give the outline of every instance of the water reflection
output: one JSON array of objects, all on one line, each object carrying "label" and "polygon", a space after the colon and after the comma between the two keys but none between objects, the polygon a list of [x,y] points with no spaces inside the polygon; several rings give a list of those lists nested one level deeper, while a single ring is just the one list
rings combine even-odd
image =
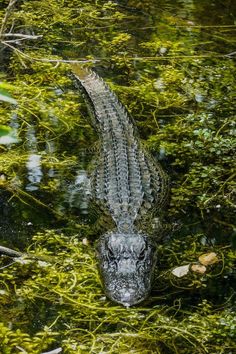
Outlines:
[{"label": "water reflection", "polygon": [[9,124],[11,128],[15,129],[17,130],[20,126],[20,124],[17,113],[15,112],[13,112],[13,114],[11,116],[10,124]]},{"label": "water reflection", "polygon": [[27,171],[27,176],[29,183],[27,184],[25,189],[28,191],[34,191],[38,189],[43,176],[43,174],[41,166],[41,156],[37,154],[34,153],[29,155],[26,165],[28,172]]},{"label": "water reflection", "polygon": [[36,133],[35,129],[33,125],[28,125],[26,129],[26,135],[25,133],[26,142],[26,146],[28,151],[37,151],[37,140]]},{"label": "water reflection", "polygon": [[88,215],[90,196],[91,198],[91,189],[90,180],[88,177],[86,170],[82,169],[77,171],[75,181],[69,185],[67,193],[67,198],[66,198],[70,207],[71,208],[75,208],[79,209],[80,213],[84,215]]},{"label": "water reflection", "polygon": [[[90,186],[90,181],[85,168],[87,157],[86,153],[83,151],[78,151],[77,154],[78,160],[77,169],[75,172],[73,166],[66,165],[60,165],[58,155],[60,154],[61,146],[57,140],[52,139],[49,132],[46,132],[45,141],[43,145],[38,143],[38,139],[36,127],[32,124],[27,126],[25,135],[26,139],[25,148],[28,155],[27,160],[25,165],[26,169],[26,182],[23,188],[28,192],[38,192],[37,195],[42,201],[47,200],[48,192],[51,196],[49,203],[56,210],[65,213],[69,211],[84,216],[88,214],[90,195],[91,195]],[[50,115],[49,120],[56,124],[57,118]],[[52,192],[54,188],[57,192],[54,196]]]},{"label": "water reflection", "polygon": [[29,151],[29,155],[26,163],[28,183],[25,188],[28,191],[34,191],[39,189],[39,185],[42,179],[43,175],[41,164],[41,157],[37,152],[37,139],[35,129],[33,126],[28,126],[26,132],[26,142],[27,150]]},{"label": "water reflection", "polygon": [[[50,140],[49,136],[47,136],[45,150],[48,156],[49,155],[52,159],[53,157],[53,156],[56,152],[56,145],[54,140]],[[57,174],[53,165],[53,163],[49,168],[47,172],[48,177],[51,178],[56,177],[57,175]]]},{"label": "water reflection", "polygon": [[[230,32],[230,28],[217,29],[218,24],[232,24],[232,13],[230,6],[230,1],[225,4],[224,15],[220,10],[223,5],[223,1],[188,0],[162,1],[151,2],[149,1],[137,2],[133,0],[116,1],[123,11],[139,16],[140,26],[137,26],[137,22],[130,22],[126,19],[124,24],[127,32],[132,33],[135,49],[131,46],[128,50],[133,51],[133,56],[139,57],[139,46],[141,42],[147,42],[155,39],[157,44],[153,57],[158,59],[167,57],[172,49],[171,57],[178,56],[192,55],[196,47],[200,54],[225,51],[227,47],[221,45]],[[73,145],[73,139],[77,142],[80,132],[71,132],[72,137],[68,142],[52,138],[51,133],[47,131],[44,136],[43,145],[37,129],[38,120],[27,125],[24,146],[28,156],[24,168],[26,167],[26,182],[23,188],[29,192],[38,192],[38,196],[43,200],[46,194],[46,204],[50,194],[50,202],[60,210],[73,209],[78,209],[81,215],[87,215],[89,202],[91,195],[89,178],[86,172],[86,162],[82,154]],[[194,81],[188,80],[186,84],[186,97],[191,97],[198,107],[204,105],[207,110],[215,109],[219,103],[217,97],[211,96],[203,89],[204,85],[194,86]],[[155,74],[154,88],[164,95],[169,89],[168,82],[160,73],[159,77]],[[48,109],[46,118],[43,118],[59,131],[60,122],[55,112],[55,108]],[[63,164],[66,159],[64,155],[69,157],[75,153],[79,161],[75,172],[67,163]],[[11,127],[18,129],[22,123],[15,112],[11,118]],[[133,62],[136,67],[136,78],[141,78],[144,68],[138,60]],[[65,93],[64,89],[55,86],[54,91],[58,97]],[[165,148],[160,148],[159,159],[165,159],[166,153]],[[167,121],[159,116],[158,122],[161,127]],[[168,41],[179,44],[174,48],[168,47]],[[199,81],[211,80],[211,76],[199,78]],[[184,62],[179,62],[179,66],[186,66],[186,71],[190,70]],[[162,112],[172,117],[174,111]],[[225,42],[230,49],[232,42]],[[20,170],[18,179],[23,179],[22,175]],[[155,66],[156,73],[161,68]],[[42,113],[46,109],[42,103]],[[213,24],[215,28],[208,29]],[[205,23],[208,28],[203,28]],[[47,193],[43,194],[46,189]],[[108,25],[107,30],[110,30]]]}]

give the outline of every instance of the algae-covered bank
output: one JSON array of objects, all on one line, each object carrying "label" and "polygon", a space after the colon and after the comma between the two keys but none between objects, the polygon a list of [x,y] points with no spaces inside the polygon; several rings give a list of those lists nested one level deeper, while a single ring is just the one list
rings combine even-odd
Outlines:
[{"label": "algae-covered bank", "polygon": [[[235,285],[236,281],[235,190],[236,185],[235,150],[236,146],[235,107],[235,0],[155,0],[86,1],[74,0],[1,0],[0,5],[0,284],[0,353],[7,354],[78,353],[195,354],[234,354],[236,349]],[[150,297],[139,305],[127,308],[110,301],[104,294],[95,258],[95,243],[99,236],[112,229],[112,220],[102,208],[91,200],[90,177],[96,161],[99,148],[99,137],[94,129],[81,93],[77,88],[71,74],[70,63],[84,62],[101,76],[118,97],[132,117],[142,144],[152,157],[160,162],[170,179],[170,195],[164,218],[164,235],[158,242],[158,255],[153,287]],[[158,223],[155,210],[139,226],[150,234]]]}]

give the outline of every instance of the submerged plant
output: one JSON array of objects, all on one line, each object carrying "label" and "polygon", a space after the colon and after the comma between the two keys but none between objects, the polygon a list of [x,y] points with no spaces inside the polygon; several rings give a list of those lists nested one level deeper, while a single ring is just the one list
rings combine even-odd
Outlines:
[{"label": "submerged plant", "polygon": [[[50,1],[9,1],[4,0],[0,5],[1,29],[1,81],[10,85],[4,87],[17,102],[1,101],[0,123],[5,133],[17,129],[19,142],[11,146],[0,144],[0,245],[20,250],[25,256],[14,258],[1,255],[0,292],[0,352],[7,354],[23,353],[38,354],[61,348],[63,353],[176,353],[185,354],[194,353],[229,354],[235,351],[235,291],[232,286],[235,281],[235,167],[234,163],[235,137],[233,60],[232,13],[229,2],[225,8],[224,23],[218,6],[213,9],[212,2],[185,2],[172,8],[166,2],[138,1]],[[90,193],[87,179],[96,159],[99,141],[88,119],[83,100],[70,77],[70,71],[65,60],[82,60],[96,67],[134,118],[142,143],[165,167],[171,179],[171,196],[166,221],[166,237],[159,247],[154,289],[149,301],[127,310],[106,300],[102,290],[94,256],[94,241],[103,233],[112,227],[112,221],[96,206],[89,204]],[[141,227],[151,233],[157,222],[154,211]],[[211,264],[201,263],[205,255],[216,254],[215,262]],[[209,9],[215,13],[216,20],[204,18]]]}]

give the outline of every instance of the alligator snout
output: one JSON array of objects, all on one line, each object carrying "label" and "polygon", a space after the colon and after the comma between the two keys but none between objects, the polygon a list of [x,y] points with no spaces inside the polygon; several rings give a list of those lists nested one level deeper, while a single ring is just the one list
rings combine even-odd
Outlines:
[{"label": "alligator snout", "polygon": [[136,295],[136,290],[134,289],[122,289],[119,294],[118,291],[115,295],[115,300],[120,303],[127,307],[132,305],[133,304],[137,302]]},{"label": "alligator snout", "polygon": [[128,307],[132,306],[141,302],[148,296],[149,293],[150,292],[145,289],[144,293],[140,294],[140,293],[137,289],[133,288],[123,288],[125,289],[116,290],[115,293],[111,294],[110,292],[109,296],[111,299],[112,300],[123,305],[123,306]]},{"label": "alligator snout", "polygon": [[132,306],[144,300],[149,295],[151,288],[151,281],[156,259],[155,254],[155,246],[149,237],[140,233],[123,234],[118,232],[109,232],[101,237],[98,243],[98,254],[99,266],[103,281],[105,292],[110,299],[125,306]]}]

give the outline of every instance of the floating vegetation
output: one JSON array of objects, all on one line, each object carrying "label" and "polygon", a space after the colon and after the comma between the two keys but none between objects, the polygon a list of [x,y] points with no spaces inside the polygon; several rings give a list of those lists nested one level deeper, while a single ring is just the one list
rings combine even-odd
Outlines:
[{"label": "floating vegetation", "polygon": [[[17,130],[17,144],[0,144],[0,246],[20,252],[14,256],[2,253],[0,260],[0,352],[4,354],[26,353],[41,354],[46,352],[123,354],[127,353],[232,354],[236,348],[235,289],[236,242],[235,237],[235,128],[233,60],[235,54],[234,41],[233,4],[227,1],[222,14],[221,4],[216,1],[115,1],[49,1],[25,1],[3,0],[0,6],[1,27],[0,32],[0,99],[0,139]],[[100,282],[94,255],[94,245],[99,235],[112,228],[112,222],[99,207],[88,203],[89,193],[87,180],[93,169],[99,147],[99,142],[87,114],[84,102],[71,77],[67,62],[86,61],[88,66],[93,66],[117,94],[134,119],[143,145],[161,162],[171,179],[171,195],[166,219],[166,235],[160,243],[153,291],[149,299],[139,306],[126,309],[109,301],[104,295]],[[151,220],[144,221],[142,228],[151,233],[157,221],[154,210]],[[183,266],[186,273],[179,277],[172,273]],[[83,191],[81,180],[87,186]]]},{"label": "floating vegetation", "polygon": [[[75,236],[70,238],[57,231],[49,230],[42,233],[37,233],[33,238],[31,246],[27,251],[31,257],[15,258],[13,263],[6,255],[2,260],[5,265],[1,272],[1,317],[7,319],[1,325],[2,337],[1,348],[4,353],[13,352],[18,345],[30,353],[38,353],[61,346],[65,353],[83,352],[95,353],[103,351],[124,352],[131,348],[137,352],[173,352],[181,346],[181,352],[186,353],[190,352],[205,353],[212,349],[217,350],[223,345],[225,349],[233,349],[235,342],[235,317],[230,304],[230,296],[226,302],[222,311],[221,304],[215,305],[205,299],[210,297],[208,293],[208,287],[212,281],[211,287],[217,286],[219,279],[229,276],[230,270],[229,264],[223,265],[223,258],[229,259],[231,250],[221,249],[221,258],[219,266],[212,268],[205,277],[191,275],[183,282],[173,284],[168,268],[173,264],[173,254],[166,255],[165,263],[167,268],[158,275],[157,288],[157,299],[142,306],[126,309],[111,303],[103,295],[96,266],[94,262],[93,248],[81,241]],[[175,244],[175,256],[181,255],[183,259],[189,260],[201,251],[197,249],[190,256],[188,248],[183,253],[181,243]],[[197,294],[200,286],[204,300],[198,303]],[[167,306],[168,300],[175,298],[174,303]],[[196,304],[191,298],[195,292]],[[161,288],[165,280],[165,288]]]}]

